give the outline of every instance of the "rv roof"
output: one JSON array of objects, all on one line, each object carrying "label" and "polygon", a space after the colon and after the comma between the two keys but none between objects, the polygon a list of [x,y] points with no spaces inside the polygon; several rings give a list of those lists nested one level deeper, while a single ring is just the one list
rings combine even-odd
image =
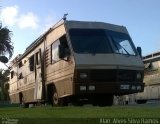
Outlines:
[{"label": "rv roof", "polygon": [[67,21],[66,26],[67,24],[67,29],[73,28],[77,28],[84,29],[82,28],[87,29],[85,28],[94,29],[106,29],[120,32],[127,33],[129,32],[127,31],[126,27],[112,24],[108,23],[100,22],[94,22],[80,21]]},{"label": "rv roof", "polygon": [[[87,28],[94,29],[92,28],[97,29],[106,29],[120,32],[127,33],[128,33],[126,28],[123,26],[116,25],[102,22],[97,22],[87,21],[89,22],[85,21],[75,21],[71,20],[71,21],[66,20],[65,23],[68,30],[72,28]],[[32,50],[40,43],[42,42],[44,37],[50,32],[61,25],[64,24],[64,20],[60,20],[62,21],[57,22],[54,26],[50,28],[43,34],[34,41],[27,47],[25,52],[19,59],[23,58],[25,56]]]}]

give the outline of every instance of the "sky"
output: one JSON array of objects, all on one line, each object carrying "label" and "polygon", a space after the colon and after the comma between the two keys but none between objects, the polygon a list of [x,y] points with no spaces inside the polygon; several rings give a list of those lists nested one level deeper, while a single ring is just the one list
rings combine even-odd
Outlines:
[{"label": "sky", "polygon": [[[97,21],[110,23],[120,25],[126,26],[133,41],[136,47],[139,46],[142,48],[142,52],[143,56],[155,52],[160,51],[160,0],[0,0],[0,19],[3,27],[7,26],[12,32],[12,40],[14,47],[14,53],[12,59],[18,54],[22,54],[29,45],[43,33],[61,19],[65,13],[68,13],[67,20],[93,21]],[[0,68],[4,67],[0,63]]]}]

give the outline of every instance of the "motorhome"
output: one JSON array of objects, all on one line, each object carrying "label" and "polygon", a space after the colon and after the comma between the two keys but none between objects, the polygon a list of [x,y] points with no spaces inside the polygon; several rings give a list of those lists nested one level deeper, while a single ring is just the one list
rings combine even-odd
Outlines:
[{"label": "motorhome", "polygon": [[90,103],[94,105],[105,106],[109,106],[113,104],[113,95],[122,95],[142,92],[144,88],[143,78],[144,69],[142,60],[140,47],[136,48],[126,28],[127,27],[101,22],[78,21],[66,20],[65,19],[60,21],[37,39],[29,46],[28,46],[23,54],[16,57],[12,62],[10,79],[9,86],[10,84],[9,92],[11,103],[19,103],[25,105],[26,107],[31,103],[43,102],[44,103],[50,103],[53,105],[66,105],[69,103],[79,104]]}]

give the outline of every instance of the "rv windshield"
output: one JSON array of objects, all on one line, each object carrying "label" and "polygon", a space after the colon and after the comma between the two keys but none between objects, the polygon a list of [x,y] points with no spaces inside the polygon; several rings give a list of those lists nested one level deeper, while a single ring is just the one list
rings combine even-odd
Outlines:
[{"label": "rv windshield", "polygon": [[103,29],[70,29],[69,32],[72,45],[74,52],[79,53],[87,53],[96,54],[101,53],[99,54],[108,53],[116,53],[132,55],[136,55],[134,50],[131,44],[129,36],[127,34],[123,34],[119,32],[115,32]]},{"label": "rv windshield", "polygon": [[130,55],[136,55],[136,53],[130,38],[128,35],[123,33],[111,31],[107,31],[107,33],[110,38],[112,42],[111,43],[113,47],[115,53],[125,54]]}]

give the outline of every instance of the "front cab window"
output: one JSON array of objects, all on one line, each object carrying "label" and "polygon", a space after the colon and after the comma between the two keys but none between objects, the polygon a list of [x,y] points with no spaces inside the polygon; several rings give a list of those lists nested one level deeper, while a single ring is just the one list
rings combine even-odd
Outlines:
[{"label": "front cab window", "polygon": [[72,46],[75,53],[84,54],[105,54],[114,53],[132,55],[137,55],[136,52],[135,48],[129,35],[121,32],[119,32],[103,29],[70,29],[69,32]]}]

